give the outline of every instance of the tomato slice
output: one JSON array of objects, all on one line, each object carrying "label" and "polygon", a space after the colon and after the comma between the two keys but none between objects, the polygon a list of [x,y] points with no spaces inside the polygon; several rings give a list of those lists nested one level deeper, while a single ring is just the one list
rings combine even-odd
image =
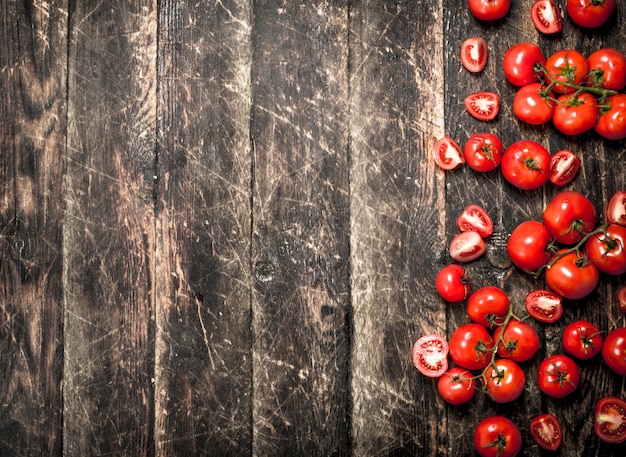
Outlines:
[{"label": "tomato slice", "polygon": [[456,224],[460,231],[464,232],[471,231],[476,232],[483,238],[489,237],[493,232],[493,222],[486,210],[485,210],[480,206],[476,204],[470,204],[465,208],[460,216],[456,219]]},{"label": "tomato slice", "polygon": [[453,259],[459,262],[469,262],[478,258],[484,254],[486,250],[486,245],[483,239],[477,232],[471,231],[467,231],[459,234],[454,237],[450,244],[450,254]]},{"label": "tomato slice", "polygon": [[551,159],[549,180],[554,184],[558,186],[564,186],[570,183],[574,179],[580,168],[581,163],[580,159],[569,150],[560,150],[553,155]]},{"label": "tomato slice", "polygon": [[610,199],[606,209],[606,216],[608,222],[626,226],[626,191],[617,191]]},{"label": "tomato slice", "polygon": [[468,96],[464,100],[464,102],[466,109],[472,117],[482,121],[486,121],[493,120],[497,115],[499,111],[499,97],[496,93],[484,91],[474,93]]},{"label": "tomato slice", "polygon": [[483,70],[486,66],[488,59],[488,48],[486,40],[481,37],[471,37],[462,42],[461,49],[460,58],[463,65],[467,70],[473,73],[477,73]]},{"label": "tomato slice", "polygon": [[448,362],[447,358],[449,351],[449,347],[448,343],[443,337],[436,335],[427,335],[418,339],[414,344],[412,350],[412,360],[415,367],[423,374],[428,377],[439,377],[448,370]]},{"label": "tomato slice", "polygon": [[549,290],[541,289],[531,291],[525,298],[525,306],[527,311],[531,317],[541,322],[548,323],[556,322],[563,315],[562,297],[554,292]]},{"label": "tomato slice", "polygon": [[532,419],[530,422],[530,432],[532,437],[538,445],[544,449],[551,451],[555,451],[558,450],[562,443],[563,438],[562,429],[560,423],[556,417],[548,412]]},{"label": "tomato slice", "polygon": [[626,315],[626,285],[622,286],[618,289],[617,296],[619,307],[621,313]]},{"label": "tomato slice", "polygon": [[626,441],[626,402],[620,398],[616,397],[604,397],[598,401],[594,409],[594,430],[597,436],[602,440],[609,443],[621,443]]},{"label": "tomato slice", "polygon": [[558,6],[554,0],[538,0],[531,6],[531,18],[534,25],[538,31],[544,34],[552,34],[560,32],[562,29],[562,15]]},{"label": "tomato slice", "polygon": [[465,162],[464,156],[460,147],[453,139],[448,136],[444,136],[434,144],[433,150],[435,161],[439,167],[445,170],[451,170],[455,168],[460,164]]}]

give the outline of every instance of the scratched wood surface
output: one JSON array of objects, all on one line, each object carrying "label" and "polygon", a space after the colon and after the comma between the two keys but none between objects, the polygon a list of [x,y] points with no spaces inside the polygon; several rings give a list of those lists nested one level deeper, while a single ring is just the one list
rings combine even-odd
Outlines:
[{"label": "scratched wood surface", "polygon": [[[500,61],[507,47],[522,40],[538,42],[547,53],[569,46],[587,53],[604,45],[624,49],[626,18],[622,4],[609,24],[599,31],[582,31],[567,20],[559,37],[540,37],[527,16],[533,0],[515,1],[506,19],[488,24],[472,18],[463,2],[400,0],[223,0],[200,2],[169,0],[1,0],[0,7],[0,359],[0,455],[14,456],[371,455],[473,456],[472,430],[483,416],[505,413],[522,427],[525,456],[543,455],[528,433],[527,419],[544,411],[559,413],[566,430],[561,456],[623,456],[626,448],[599,443],[592,430],[590,410],[601,395],[626,396],[624,380],[610,373],[598,358],[583,365],[581,388],[565,401],[540,397],[534,378],[541,356],[559,351],[562,326],[576,318],[588,318],[607,330],[619,325],[615,289],[625,279],[604,277],[591,297],[569,305],[560,324],[536,327],[541,336],[540,355],[526,364],[529,381],[523,396],[511,405],[496,405],[480,396],[467,406],[449,407],[436,394],[435,384],[412,368],[409,353],[414,340],[425,333],[449,334],[467,319],[461,306],[446,306],[433,288],[436,272],[451,261],[445,246],[455,233],[454,220],[465,205],[478,202],[492,214],[496,228],[485,257],[469,265],[474,286],[493,284],[503,287],[518,305],[536,282],[512,268],[505,252],[506,237],[520,220],[537,218],[556,188],[521,193],[506,183],[498,172],[478,174],[466,167],[447,174],[436,168],[430,152],[435,141],[446,133],[462,143],[475,131],[489,129],[509,143],[527,136],[555,150],[567,147],[583,156],[583,168],[571,188],[585,192],[600,209],[614,191],[626,188],[625,143],[602,141],[592,133],[569,139],[551,128],[520,125],[510,112],[514,89],[505,82]],[[483,124],[465,114],[461,101],[469,91],[496,90],[504,101],[497,121]],[[470,35],[484,35],[492,52],[487,69],[477,76],[463,70],[458,57],[459,44]]]}]

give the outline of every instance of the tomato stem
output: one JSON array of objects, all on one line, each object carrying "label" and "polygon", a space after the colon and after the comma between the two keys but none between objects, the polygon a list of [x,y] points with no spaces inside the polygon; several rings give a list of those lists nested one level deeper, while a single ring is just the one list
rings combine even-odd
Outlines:
[{"label": "tomato stem", "polygon": [[604,100],[609,97],[618,93],[617,91],[603,88],[598,85],[597,78],[591,80],[594,80],[593,85],[581,85],[568,80],[568,76],[571,72],[571,68],[568,67],[562,68],[562,72],[561,76],[566,76],[566,81],[558,81],[552,76],[544,65],[537,63],[534,68],[535,72],[541,80],[546,86],[543,92],[547,99],[547,95],[555,86],[571,88],[575,90],[573,97],[577,97],[580,92],[587,92],[598,95],[600,99],[600,103],[604,103]]}]

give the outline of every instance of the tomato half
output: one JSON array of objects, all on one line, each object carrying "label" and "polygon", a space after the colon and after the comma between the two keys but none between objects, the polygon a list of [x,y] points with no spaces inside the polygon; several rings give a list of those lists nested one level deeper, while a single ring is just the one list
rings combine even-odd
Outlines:
[{"label": "tomato half", "polygon": [[486,40],[481,37],[472,37],[463,41],[461,48],[460,57],[462,65],[470,72],[477,73],[481,71],[486,67],[488,59],[488,48]]},{"label": "tomato half", "polygon": [[535,442],[542,448],[551,451],[555,451],[559,449],[562,444],[563,436],[561,425],[556,416],[549,413],[545,413],[532,419],[530,422],[530,433]]},{"label": "tomato half", "polygon": [[608,203],[606,209],[606,217],[608,222],[626,226],[626,191],[618,191],[613,194]]},{"label": "tomato half", "polygon": [[468,95],[464,100],[465,108],[470,115],[475,118],[482,121],[489,121],[494,119],[497,115],[499,111],[499,104],[500,100],[498,95],[494,92],[482,91],[483,92],[478,92]]},{"label": "tomato half", "polygon": [[465,369],[460,367],[451,368],[438,379],[437,389],[439,394],[449,404],[457,405],[469,402],[474,397],[476,390],[474,386],[474,381],[472,373]]},{"label": "tomato half", "polygon": [[449,247],[450,256],[455,260],[459,262],[470,262],[482,256],[486,251],[486,245],[479,233],[472,231],[458,233],[452,240]]},{"label": "tomato half", "polygon": [[589,92],[582,91],[574,94],[565,94],[558,97],[556,105],[553,112],[552,120],[553,124],[560,132],[571,136],[581,134],[594,128],[595,127],[599,110],[595,97]]},{"label": "tomato half", "polygon": [[602,48],[590,54],[587,58],[589,73],[587,79],[587,83],[593,86],[605,88],[606,89],[619,91],[626,87],[626,56],[619,50],[612,48]]},{"label": "tomato half", "polygon": [[490,363],[493,344],[492,338],[486,328],[481,325],[474,323],[470,323],[459,326],[453,333],[449,341],[450,355],[455,364],[469,370],[482,370]]},{"label": "tomato half", "polygon": [[525,301],[525,307],[530,316],[534,318],[535,320],[546,323],[552,323],[557,321],[563,315],[562,297],[553,291],[542,289],[536,289],[527,294]]},{"label": "tomato half", "polygon": [[467,313],[471,320],[487,328],[491,328],[495,325],[499,325],[503,323],[509,311],[510,304],[508,295],[499,287],[489,285],[480,288],[473,292],[469,297],[467,305]]},{"label": "tomato half", "polygon": [[547,246],[552,242],[552,236],[544,225],[539,221],[528,220],[517,225],[511,234],[507,243],[507,252],[514,265],[523,270],[532,272],[537,270],[547,264],[551,256]]},{"label": "tomato half", "polygon": [[552,155],[550,166],[550,175],[549,179],[555,186],[564,186],[570,183],[574,179],[581,167],[581,160],[569,150],[566,149],[558,151]]},{"label": "tomato half", "polygon": [[508,403],[513,401],[520,397],[524,389],[526,380],[524,372],[516,362],[510,359],[503,359],[495,359],[494,364],[489,366],[482,379],[484,390],[491,400],[497,403]]},{"label": "tomato half", "polygon": [[510,0],[468,0],[468,6],[470,11],[477,19],[489,21],[500,19],[504,17],[508,12],[510,8]]},{"label": "tomato half", "polygon": [[553,101],[555,97],[552,92],[546,92],[546,86],[541,83],[537,82],[525,85],[518,90],[513,101],[513,111],[515,116],[523,122],[533,125],[542,125],[549,121],[553,116],[555,103]]},{"label": "tomato half", "polygon": [[470,279],[465,270],[461,265],[452,264],[444,267],[439,271],[436,277],[436,289],[443,299],[449,302],[458,302],[464,300],[469,294],[471,290]]},{"label": "tomato half", "polygon": [[569,395],[576,390],[580,381],[580,373],[577,365],[574,360],[567,356],[562,354],[557,354],[544,359],[539,366],[538,371],[538,386],[541,392],[551,397],[558,398],[562,398]]},{"label": "tomato half", "polygon": [[503,59],[503,69],[505,76],[510,83],[516,86],[524,86],[538,81],[538,76],[535,70],[535,65],[539,64],[544,65],[546,60],[542,50],[537,44],[530,42],[522,42],[511,46],[506,52]]},{"label": "tomato half", "polygon": [[626,273],[626,226],[615,224],[609,224],[604,232],[595,234],[590,237],[585,244],[585,251],[590,261],[602,272],[613,275],[618,275]]},{"label": "tomato half", "polygon": [[477,204],[471,204],[464,208],[461,214],[456,220],[457,227],[461,232],[472,231],[476,232],[483,238],[488,238],[493,232],[493,222],[487,211]]},{"label": "tomato half", "polygon": [[551,89],[556,93],[572,93],[578,89],[571,84],[578,85],[583,83],[588,73],[588,66],[586,58],[578,51],[573,49],[562,49],[549,56],[546,60],[545,66],[548,77],[557,83]]},{"label": "tomato half", "polygon": [[518,362],[524,362],[529,360],[538,352],[540,341],[536,329],[526,322],[515,319],[510,319],[506,325],[497,327],[494,332],[493,338],[498,344],[498,353],[501,357]]},{"label": "tomato half", "polygon": [[473,169],[480,172],[487,172],[496,169],[500,163],[503,149],[501,141],[496,135],[489,133],[477,133],[470,136],[464,146],[463,151],[465,162]]},{"label": "tomato half", "polygon": [[501,170],[504,177],[508,182],[522,190],[531,190],[541,187],[549,178],[551,156],[547,149],[535,141],[529,140],[520,140],[510,145],[504,152],[501,163]]},{"label": "tomato half", "polygon": [[604,397],[597,402],[594,408],[594,430],[597,436],[602,440],[609,443],[621,443],[626,441],[626,401],[617,397]]},{"label": "tomato half", "polygon": [[595,207],[588,198],[579,192],[575,191],[564,191],[555,195],[547,205],[543,213],[543,223],[552,236],[560,243],[568,245],[574,244],[581,240],[585,235],[593,231],[596,221],[596,214]]},{"label": "tomato half", "polygon": [[447,136],[444,136],[435,143],[433,147],[433,152],[435,161],[439,167],[445,170],[452,170],[465,161],[460,147],[453,139]]},{"label": "tomato half", "polygon": [[616,0],[567,0],[566,7],[567,12],[571,20],[579,26],[587,28],[597,28],[604,24],[609,18],[615,9],[616,5]]},{"label": "tomato half", "polygon": [[415,367],[423,374],[428,377],[439,377],[448,370],[448,362],[447,357],[449,350],[448,342],[443,337],[436,335],[427,335],[418,339],[414,344],[412,350],[412,361]]},{"label": "tomato half", "polygon": [[562,29],[562,17],[560,9],[554,0],[536,0],[531,8],[531,19],[536,29],[543,34],[552,34],[560,32]]},{"label": "tomato half", "polygon": [[567,325],[562,334],[562,344],[565,351],[574,357],[580,360],[588,360],[592,358],[601,351],[603,341],[602,334],[597,326],[588,321],[582,320],[578,320]]},{"label": "tomato half", "polygon": [[616,373],[622,376],[626,376],[626,328],[622,327],[610,331],[606,336],[602,348],[601,354],[604,361],[609,368]]},{"label": "tomato half", "polygon": [[550,264],[547,268],[545,274],[545,279],[549,288],[558,294],[565,298],[574,300],[583,298],[590,294],[597,286],[599,279],[599,273],[597,268],[590,262],[585,253],[577,253],[574,251],[567,253],[565,249],[557,252]]},{"label": "tomato half", "polygon": [[509,419],[503,416],[491,416],[482,420],[477,426],[474,432],[474,446],[477,453],[482,457],[514,457],[518,455],[522,448],[523,441],[521,433],[518,427]]}]

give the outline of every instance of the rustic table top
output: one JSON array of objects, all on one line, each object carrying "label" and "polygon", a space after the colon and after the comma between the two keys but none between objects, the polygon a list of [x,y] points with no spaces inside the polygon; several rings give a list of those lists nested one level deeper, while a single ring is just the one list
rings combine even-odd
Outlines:
[{"label": "rustic table top", "polygon": [[[487,255],[467,265],[474,287],[497,284],[519,308],[528,290],[545,285],[513,267],[505,251],[508,234],[524,219],[539,219],[546,202],[561,189],[549,185],[523,192],[506,183],[500,172],[478,173],[465,166],[445,173],[434,164],[431,147],[445,134],[462,144],[472,133],[488,129],[508,144],[527,137],[553,151],[568,147],[583,159],[580,173],[567,188],[583,192],[601,209],[615,191],[626,188],[624,141],[604,141],[594,132],[568,138],[549,125],[533,128],[514,119],[511,106],[516,89],[503,78],[502,57],[510,45],[523,41],[538,42],[546,55],[567,47],[586,53],[607,45],[626,51],[626,7],[621,2],[609,23],[597,30],[581,30],[565,15],[562,32],[555,36],[540,35],[530,21],[531,0],[515,0],[505,19],[486,23],[473,18],[462,1],[312,0],[127,1],[4,0],[0,12],[0,141],[0,455],[135,456],[239,455],[473,456],[473,429],[482,418],[499,413],[512,419],[522,429],[524,457],[542,454],[529,433],[528,420],[543,412],[557,413],[564,427],[563,456],[624,456],[626,448],[600,442],[593,433],[592,408],[603,395],[626,396],[625,379],[612,373],[599,357],[580,364],[582,380],[577,392],[562,400],[539,394],[535,375],[542,357],[561,352],[560,334],[566,324],[577,318],[591,319],[605,331],[624,325],[614,293],[625,277],[602,275],[597,289],[586,299],[566,302],[563,319],[551,325],[530,321],[540,334],[540,353],[523,365],[528,377],[522,397],[509,404],[496,404],[481,394],[465,406],[448,406],[437,394],[435,381],[419,374],[410,361],[411,344],[425,333],[448,335],[468,319],[462,304],[445,304],[433,287],[437,272],[452,261],[447,250],[459,212],[469,203],[481,204],[494,219],[495,232],[487,241]],[[503,104],[496,120],[485,124],[468,116],[462,98],[479,90],[497,91]],[[462,40],[483,35],[491,53],[486,70],[477,75],[463,70],[458,56]]]}]

